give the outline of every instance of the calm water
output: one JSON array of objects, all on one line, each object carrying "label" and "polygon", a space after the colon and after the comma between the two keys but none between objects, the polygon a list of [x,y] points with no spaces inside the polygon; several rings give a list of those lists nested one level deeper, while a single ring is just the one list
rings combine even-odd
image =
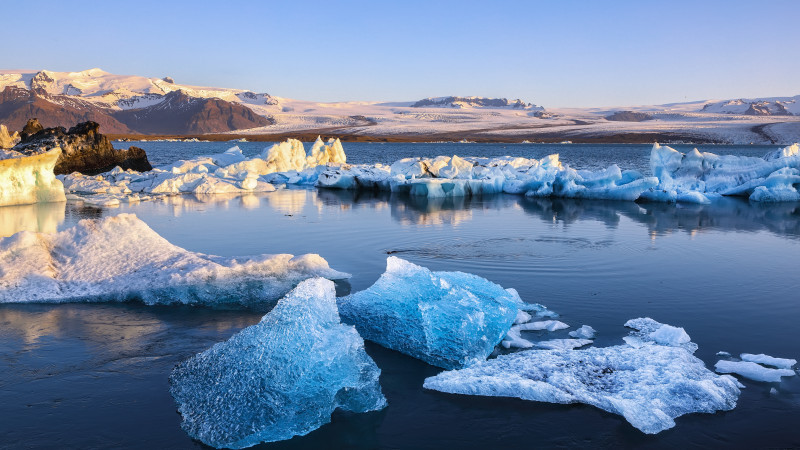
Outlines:
[{"label": "calm water", "polygon": [[[77,203],[0,208],[0,233],[6,235],[21,229],[52,231],[69,227],[81,219],[133,212],[172,243],[194,251],[223,255],[318,252],[336,269],[354,273],[349,288],[356,291],[371,285],[384,270],[387,251],[435,270],[463,270],[518,290],[524,300],[544,303],[574,328],[586,323],[598,330],[597,347],[618,344],[626,333],[625,320],[645,316],[685,328],[700,347],[696,355],[712,367],[718,351],[761,353],[797,359],[800,355],[797,333],[800,316],[800,204],[753,205],[735,198],[704,207],[618,202],[531,199],[507,195],[468,200],[431,201],[344,192],[299,189],[244,196],[180,197],[102,210]],[[179,448],[203,447],[186,436],[168,390],[167,377],[175,364],[259,320],[261,313],[181,307],[148,307],[136,304],[0,305],[0,447]],[[422,390],[423,379],[441,370],[367,342],[367,350],[382,370],[381,383],[390,405],[382,412],[358,415],[336,412],[332,423],[306,436],[263,448],[470,448],[578,446],[601,447],[800,447],[800,377],[785,378],[779,383],[748,382],[734,411],[680,417],[675,428],[653,436],[641,434],[620,417],[583,405],[556,405],[507,399],[454,396]],[[580,155],[600,166],[625,159],[609,155],[631,153],[629,167],[646,166],[647,146],[551,146],[539,153],[539,146],[513,145],[496,154],[545,155],[557,147],[563,157]],[[399,157],[422,153],[429,145],[345,144],[349,160],[371,160],[355,151],[365,147]],[[435,153],[466,153],[459,148],[487,148],[478,144],[446,144]],[[158,143],[187,158],[189,144]],[[745,148],[738,153],[764,154],[770,147]],[[541,334],[542,338],[566,338],[566,331]],[[163,157],[150,148],[151,161]],[[265,146],[255,143],[253,153]]]}]

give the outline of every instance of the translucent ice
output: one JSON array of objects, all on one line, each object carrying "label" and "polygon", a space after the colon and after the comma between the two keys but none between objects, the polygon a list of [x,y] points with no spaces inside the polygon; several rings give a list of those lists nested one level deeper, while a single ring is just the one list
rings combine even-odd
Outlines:
[{"label": "translucent ice", "polygon": [[365,351],[363,340],[352,326],[342,324],[337,311],[333,282],[314,277],[301,283],[275,306],[258,324],[244,329],[226,341],[218,344],[178,365],[170,377],[171,392],[183,417],[182,427],[192,437],[214,447],[241,448],[307,434],[330,421],[331,413],[338,408],[355,412],[364,412],[382,409],[387,404],[379,385],[380,370]]},{"label": "translucent ice", "polygon": [[339,280],[350,276],[331,269],[323,258],[315,254],[293,256],[288,254],[266,255],[244,258],[227,258],[191,252],[171,244],[131,213],[95,220],[82,220],[74,227],[55,234],[36,233],[24,231],[0,240],[0,303],[17,302],[116,301],[140,300],[148,304],[171,303],[251,306],[260,306],[274,302],[302,280],[316,276]]},{"label": "translucent ice", "polygon": [[522,303],[516,294],[476,275],[458,272],[434,272],[396,257],[388,257],[386,271],[374,285],[367,289],[339,299],[340,313],[345,321],[354,324],[364,338],[443,368],[463,367],[485,359],[506,334],[515,320]]},{"label": "translucent ice", "polygon": [[56,148],[51,150],[37,154],[27,156],[15,151],[6,151],[0,150],[0,206],[65,201],[64,186],[55,176],[53,171],[62,149]]},{"label": "translucent ice", "polygon": [[446,371],[425,380],[424,388],[455,394],[514,397],[526,400],[559,403],[585,403],[622,416],[635,427],[646,433],[653,434],[675,426],[674,418],[690,413],[733,409],[740,393],[735,381],[728,377],[717,375],[707,369],[703,363],[683,348],[649,344],[637,347],[627,345],[579,350],[526,350],[487,360],[465,369]]},{"label": "translucent ice", "polygon": [[796,374],[793,370],[787,369],[778,369],[768,368],[754,362],[746,361],[729,361],[721,360],[716,363],[715,370],[719,373],[733,373],[755,381],[770,382],[776,382],[780,381],[781,377],[790,376],[795,376]]}]

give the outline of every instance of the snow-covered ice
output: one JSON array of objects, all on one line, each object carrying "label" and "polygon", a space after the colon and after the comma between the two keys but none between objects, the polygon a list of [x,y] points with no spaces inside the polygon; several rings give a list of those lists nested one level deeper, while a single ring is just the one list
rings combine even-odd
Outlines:
[{"label": "snow-covered ice", "polygon": [[102,203],[139,201],[141,195],[169,195],[187,193],[208,194],[256,192],[268,192],[276,190],[273,184],[314,184],[321,171],[329,165],[338,165],[346,162],[346,157],[339,139],[324,142],[319,137],[307,152],[301,142],[292,138],[265,149],[260,155],[250,158],[245,157],[239,147],[233,147],[220,154],[199,157],[189,160],[183,160],[145,172],[139,172],[117,168],[104,174],[89,176],[78,173],[60,176],[67,193],[79,195],[90,202],[97,203],[99,198]]},{"label": "snow-covered ice", "polygon": [[770,382],[779,382],[782,377],[795,376],[796,374],[793,370],[781,368],[777,369],[765,367],[755,362],[745,361],[731,361],[721,360],[716,363],[715,370],[719,373],[731,374],[736,374],[755,381]]},{"label": "snow-covered ice", "polygon": [[763,365],[767,365],[783,369],[790,369],[797,364],[797,360],[793,359],[773,357],[765,354],[752,354],[744,353],[739,356],[744,361],[755,362]]},{"label": "snow-covered ice", "polygon": [[722,195],[744,196],[753,201],[767,202],[800,200],[800,146],[796,143],[768,154],[763,158],[728,155],[718,155],[706,152],[700,152],[696,149],[684,154],[670,147],[654,144],[650,158],[650,164],[653,175],[658,178],[658,185],[642,193],[642,199],[657,201],[708,203],[713,199]]},{"label": "snow-covered ice", "polygon": [[61,149],[55,148],[48,151],[28,156],[15,151],[0,150],[0,206],[65,201],[64,187],[54,174],[53,170],[61,153]]},{"label": "snow-covered ice", "polygon": [[537,348],[553,350],[570,350],[592,344],[594,342],[589,339],[553,339],[534,343]]},{"label": "snow-covered ice", "polygon": [[594,339],[596,334],[596,330],[592,327],[588,325],[583,325],[576,330],[569,333],[570,336],[574,338],[587,339]]},{"label": "snow-covered ice", "polygon": [[339,299],[339,309],[344,321],[354,324],[364,338],[443,368],[464,367],[486,358],[509,330],[516,319],[522,303],[517,294],[478,276],[460,272],[434,272],[396,257],[388,257],[386,271],[370,288]]},{"label": "snow-covered ice", "polygon": [[148,304],[174,303],[258,307],[271,304],[302,280],[317,276],[333,279],[345,279],[350,275],[333,270],[323,258],[315,254],[294,256],[289,254],[264,255],[240,258],[221,257],[191,252],[171,244],[131,213],[100,219],[83,219],[75,226],[55,234],[23,231],[0,241],[0,303],[27,302],[112,301],[140,300]]},{"label": "snow-covered ice", "polygon": [[190,436],[214,447],[239,448],[305,435],[330,421],[331,414],[336,408],[356,412],[381,410],[387,405],[379,384],[380,370],[364,350],[364,342],[354,327],[341,323],[337,309],[333,282],[319,278],[312,278],[301,283],[287,295],[257,324],[244,329],[227,340],[179,364],[170,375],[171,392],[183,417],[182,427]]},{"label": "snow-covered ice", "polygon": [[622,416],[635,427],[646,433],[653,434],[675,426],[674,418],[688,413],[701,412],[712,413],[718,410],[729,410],[735,407],[740,391],[732,378],[714,374],[706,368],[703,362],[681,347],[664,346],[651,343],[637,347],[626,345],[578,350],[525,350],[491,359],[464,369],[446,371],[425,380],[424,388],[454,394],[511,397],[527,400],[560,403],[585,403]]},{"label": "snow-covered ice", "polygon": [[641,346],[650,343],[683,348],[693,353],[697,350],[698,346],[691,341],[690,337],[683,328],[660,323],[650,318],[639,318],[626,321],[625,326],[634,330],[627,336],[623,338],[625,342],[632,346]]}]

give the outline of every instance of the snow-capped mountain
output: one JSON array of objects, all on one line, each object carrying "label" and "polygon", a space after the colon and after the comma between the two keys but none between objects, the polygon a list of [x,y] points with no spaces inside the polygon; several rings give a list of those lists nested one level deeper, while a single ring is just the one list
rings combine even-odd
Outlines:
[{"label": "snow-capped mountain", "polygon": [[462,140],[516,142],[526,141],[621,142],[684,141],[730,143],[791,143],[800,140],[800,96],[730,100],[709,100],[661,105],[623,106],[611,108],[546,108],[518,99],[457,96],[427,98],[413,102],[348,102],[328,103],[291,99],[246,90],[184,85],[169,77],[155,78],[111,74],[98,68],[80,72],[24,71],[0,71],[0,122],[12,131],[20,129],[29,118],[37,117],[44,126],[72,126],[87,119],[99,122],[104,133],[127,134],[192,135],[226,133],[251,136],[255,139],[314,138],[319,134],[357,140],[456,141]]}]

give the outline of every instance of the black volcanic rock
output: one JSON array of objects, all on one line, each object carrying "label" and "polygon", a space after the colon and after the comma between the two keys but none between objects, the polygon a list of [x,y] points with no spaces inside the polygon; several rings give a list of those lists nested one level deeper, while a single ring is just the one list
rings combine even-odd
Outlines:
[{"label": "black volcanic rock", "polygon": [[57,162],[54,170],[55,174],[68,174],[74,172],[92,175],[108,171],[119,165],[122,169],[132,169],[138,171],[148,171],[152,168],[143,149],[131,146],[127,151],[114,149],[109,139],[99,132],[99,124],[91,121],[81,123],[67,130],[63,127],[42,128],[37,119],[30,119],[25,128],[29,130],[40,129],[32,135],[27,135],[12,149],[27,154],[32,154],[58,147],[62,148],[62,153]]},{"label": "black volcanic rock", "polygon": [[37,118],[33,118],[28,120],[26,124],[20,133],[21,140],[24,140],[33,135],[44,129],[44,128],[39,122]]},{"label": "black volcanic rock", "polygon": [[628,111],[617,111],[612,114],[605,117],[606,120],[613,121],[638,122],[649,120],[652,120],[653,118],[650,114],[638,112]]},{"label": "black volcanic rock", "polygon": [[114,117],[131,128],[146,134],[198,134],[223,132],[269,125],[273,122],[263,116],[257,114],[247,107],[238,104],[215,98],[200,98],[190,96],[179,90],[166,94],[163,101],[149,107],[115,112]]}]

